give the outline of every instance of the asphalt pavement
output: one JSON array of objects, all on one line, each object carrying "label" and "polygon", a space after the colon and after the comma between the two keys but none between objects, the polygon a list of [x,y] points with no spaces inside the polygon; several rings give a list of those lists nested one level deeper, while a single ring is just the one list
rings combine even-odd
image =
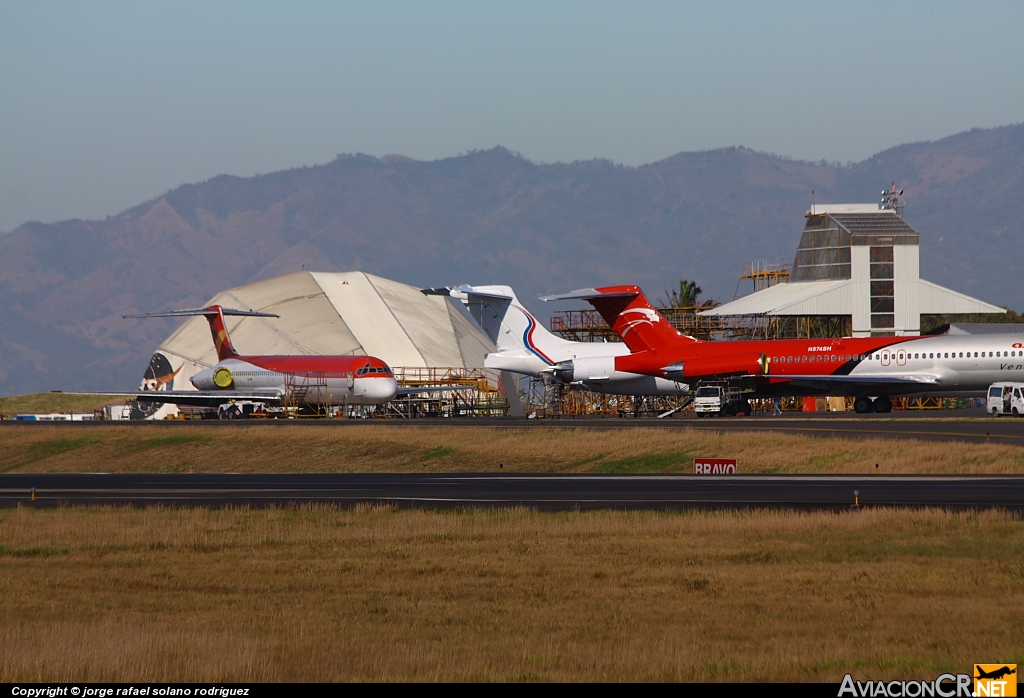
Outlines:
[{"label": "asphalt pavement", "polygon": [[608,509],[771,508],[780,509],[848,509],[857,506],[874,506],[1024,509],[1024,476],[874,476],[822,475],[630,475],[477,474],[305,474],[283,475],[233,474],[18,474],[0,474],[0,507],[110,504],[144,506],[265,507],[321,503],[345,506],[366,503],[429,508],[503,507],[522,506],[543,510]]}]

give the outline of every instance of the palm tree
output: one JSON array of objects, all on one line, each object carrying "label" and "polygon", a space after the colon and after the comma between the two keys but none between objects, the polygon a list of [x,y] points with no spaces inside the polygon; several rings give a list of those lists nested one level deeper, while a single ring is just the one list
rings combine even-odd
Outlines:
[{"label": "palm tree", "polygon": [[701,288],[697,286],[696,282],[680,279],[678,291],[674,289],[665,292],[665,302],[667,307],[676,308],[694,308],[697,304],[697,299],[702,292]]}]

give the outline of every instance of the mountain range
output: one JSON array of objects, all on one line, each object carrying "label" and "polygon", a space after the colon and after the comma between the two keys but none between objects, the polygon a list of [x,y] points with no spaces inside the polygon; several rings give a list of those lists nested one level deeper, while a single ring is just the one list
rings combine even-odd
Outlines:
[{"label": "mountain range", "polygon": [[921,233],[922,277],[999,305],[1024,310],[1024,124],[984,130],[976,129],[937,141],[901,145],[854,164],[798,161],[738,147],[678,154],[647,166],[627,167],[604,160],[551,164],[535,164],[501,147],[428,162],[397,156],[340,155],[327,164],[246,178],[225,175],[183,186],[105,220],[73,220],[50,224],[31,222],[0,236],[0,395],[56,389],[124,389],[136,386],[155,347],[174,329],[172,320],[127,321],[122,314],[200,305],[221,289],[302,269],[319,271],[360,270],[419,286],[501,282],[515,287],[528,306],[546,315],[537,295],[599,285],[637,283],[654,299],[683,278],[696,281],[708,296],[725,301],[753,290],[737,283],[741,267],[755,259],[791,262],[810,203],[874,203],[893,180],[905,191],[905,220]]}]

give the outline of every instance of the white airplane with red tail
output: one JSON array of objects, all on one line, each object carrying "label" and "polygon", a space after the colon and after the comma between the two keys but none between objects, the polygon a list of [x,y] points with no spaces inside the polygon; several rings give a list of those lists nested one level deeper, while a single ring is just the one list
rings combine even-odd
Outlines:
[{"label": "white airplane with red tail", "polygon": [[204,316],[208,322],[218,356],[218,363],[195,374],[191,379],[195,391],[159,390],[101,394],[130,396],[144,402],[165,403],[201,406],[215,406],[234,401],[250,401],[272,406],[288,404],[309,407],[348,405],[381,405],[400,395],[430,391],[434,388],[399,388],[392,371],[384,361],[373,356],[285,355],[240,355],[232,345],[224,320],[224,316],[267,317],[280,317],[276,314],[224,308],[217,304],[204,308],[122,316],[132,318]]}]

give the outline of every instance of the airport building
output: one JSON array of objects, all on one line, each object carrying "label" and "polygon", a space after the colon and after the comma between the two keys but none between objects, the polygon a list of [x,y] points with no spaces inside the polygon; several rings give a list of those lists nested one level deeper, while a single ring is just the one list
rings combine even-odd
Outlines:
[{"label": "airport building", "polygon": [[898,213],[899,209],[871,204],[832,204],[815,206],[807,212],[802,236],[786,282],[771,284],[749,295],[700,313],[704,318],[725,321],[729,318],[757,318],[759,327],[794,327],[798,336],[909,336],[921,334],[921,315],[940,314],[1006,313],[1004,309],[920,278],[920,236]]},{"label": "airport building", "polygon": [[[361,272],[332,273],[298,272],[229,289],[214,296],[205,304],[278,314],[279,318],[229,316],[225,318],[233,345],[240,354],[331,355],[372,355],[386,361],[402,384],[479,384],[483,392],[504,400],[498,391],[503,379],[497,372],[483,369],[484,356],[495,348],[486,335],[446,297],[422,294],[418,288]],[[144,381],[144,389],[194,390],[189,378],[218,361],[206,318],[190,317],[157,348]],[[161,418],[177,409],[167,404],[151,417]],[[457,398],[480,399],[479,393],[462,390]]]}]

